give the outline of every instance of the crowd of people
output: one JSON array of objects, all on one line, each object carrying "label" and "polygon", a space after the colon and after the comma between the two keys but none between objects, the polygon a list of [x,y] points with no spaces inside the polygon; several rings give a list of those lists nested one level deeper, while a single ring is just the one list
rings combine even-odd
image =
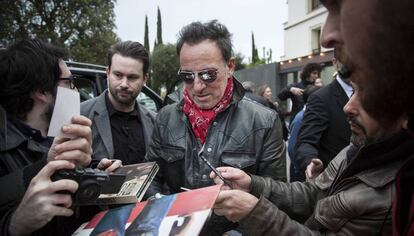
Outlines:
[{"label": "crowd of people", "polygon": [[[286,146],[287,132],[269,86],[263,85],[255,95],[256,85],[250,81],[240,83],[234,75],[235,66],[230,31],[216,19],[205,23],[194,22],[182,28],[178,35],[177,48],[180,65],[177,75],[184,83],[182,98],[178,102],[166,106],[156,114],[139,104],[136,99],[149,76],[149,55],[141,43],[129,41],[119,42],[108,48],[107,69],[107,89],[100,96],[81,103],[81,116],[75,116],[60,130],[73,138],[49,138],[47,134],[56,98],[57,86],[76,90],[76,81],[64,61],[68,56],[68,51],[36,39],[21,40],[0,52],[0,185],[4,191],[0,197],[0,235],[69,235],[103,208],[86,206],[73,206],[72,194],[78,190],[78,182],[67,179],[52,181],[52,177],[58,170],[91,167],[110,172],[123,165],[151,161],[157,162],[160,169],[145,196],[168,194],[224,183],[200,157],[207,159],[230,184],[222,186],[214,207],[214,213],[202,231],[201,235],[320,235],[414,235],[413,171],[414,143],[414,104],[410,98],[414,88],[412,62],[414,26],[411,16],[414,5],[413,1],[385,2],[367,0],[362,3],[351,1],[321,1],[329,11],[321,36],[322,47],[335,49],[335,63],[337,72],[326,86],[320,83],[321,65],[312,63],[305,66],[301,75],[301,82],[289,85],[278,94],[280,100],[291,99],[293,104],[289,139]],[[286,171],[286,147],[291,159],[290,177]]]}]

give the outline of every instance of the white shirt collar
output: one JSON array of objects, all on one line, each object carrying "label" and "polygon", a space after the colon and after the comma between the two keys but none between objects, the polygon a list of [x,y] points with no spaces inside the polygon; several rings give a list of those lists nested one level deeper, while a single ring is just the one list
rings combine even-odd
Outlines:
[{"label": "white shirt collar", "polygon": [[349,99],[351,97],[353,93],[353,89],[352,86],[351,86],[343,81],[338,74],[337,76],[336,74],[336,79],[341,86],[342,88],[345,92]]}]

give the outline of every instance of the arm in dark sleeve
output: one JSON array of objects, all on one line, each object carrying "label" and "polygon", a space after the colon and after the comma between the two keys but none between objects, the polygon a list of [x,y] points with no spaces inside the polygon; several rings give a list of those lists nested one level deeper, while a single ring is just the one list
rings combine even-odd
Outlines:
[{"label": "arm in dark sleeve", "polygon": [[162,174],[164,166],[164,162],[162,158],[160,157],[162,156],[161,151],[162,150],[161,143],[160,127],[158,121],[159,120],[156,120],[154,126],[152,137],[149,144],[148,150],[145,157],[146,161],[152,162],[155,161],[159,166],[159,170],[151,184],[145,195],[146,198],[154,195],[157,193],[163,193],[164,178]]},{"label": "arm in dark sleeve", "polygon": [[[4,175],[0,177],[0,185],[2,188],[2,194],[0,194],[0,235],[8,235],[9,222],[14,211],[16,209],[25,193],[32,179],[46,164],[46,155],[44,158],[36,162],[21,169],[18,169],[8,174]],[[1,173],[5,172],[5,170],[0,170]],[[4,160],[4,159],[0,154],[0,158]],[[1,163],[2,165],[6,163]]]},{"label": "arm in dark sleeve", "polygon": [[250,193],[259,198],[259,202],[253,209],[240,223],[242,231],[248,235],[335,235],[335,232],[324,232],[314,231],[301,223],[306,220],[312,215],[319,200],[325,197],[328,190],[337,174],[341,164],[345,159],[347,149],[344,149],[336,158],[331,161],[326,169],[312,182],[299,183],[301,182],[287,183],[273,180],[269,178],[264,178],[259,176],[251,175]]},{"label": "arm in dark sleeve", "polygon": [[283,139],[282,130],[280,119],[277,116],[272,127],[264,137],[263,146],[262,156],[259,162],[259,166],[257,174],[264,176],[268,176],[274,179],[279,180],[286,181],[286,157],[285,159],[286,152],[285,143]]},{"label": "arm in dark sleeve", "polygon": [[312,94],[309,99],[304,114],[301,127],[299,131],[295,149],[296,150],[295,159],[299,169],[299,172],[304,172],[307,166],[313,158],[318,158],[318,149],[320,140],[323,133],[328,127],[329,123],[329,116],[325,104],[316,94]]},{"label": "arm in dark sleeve", "polygon": [[288,86],[284,88],[279,92],[278,97],[279,99],[283,101],[287,99],[292,97],[293,96],[291,92],[290,93],[290,88],[293,86],[289,85]]},{"label": "arm in dark sleeve", "polygon": [[304,221],[311,215],[318,200],[318,199],[322,197],[325,189],[321,189],[313,183],[309,182],[298,182],[288,183],[274,180],[270,178],[264,178],[259,176],[251,175],[252,179],[250,190],[250,193],[259,198],[263,196],[292,218],[299,221]]}]

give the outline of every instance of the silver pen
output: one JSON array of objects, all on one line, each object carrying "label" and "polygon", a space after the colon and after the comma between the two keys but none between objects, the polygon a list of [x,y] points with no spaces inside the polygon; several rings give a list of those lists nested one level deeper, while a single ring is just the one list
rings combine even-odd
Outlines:
[{"label": "silver pen", "polygon": [[227,186],[231,187],[230,181],[229,183],[221,174],[220,171],[217,170],[203,155],[204,148],[204,144],[198,153],[198,156],[202,159],[203,163],[204,161],[210,169],[225,183],[223,184],[229,185]]}]

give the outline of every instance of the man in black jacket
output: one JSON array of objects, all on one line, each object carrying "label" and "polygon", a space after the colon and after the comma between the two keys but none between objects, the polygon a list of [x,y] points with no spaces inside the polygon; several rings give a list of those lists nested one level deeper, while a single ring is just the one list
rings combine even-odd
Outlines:
[{"label": "man in black jacket", "polygon": [[299,180],[305,180],[305,170],[307,178],[312,179],[316,177],[329,163],[343,148],[349,144],[351,133],[350,127],[346,115],[343,110],[343,108],[352,94],[352,88],[350,84],[350,80],[341,78],[340,73],[336,73],[332,82],[314,93],[309,97],[295,147],[295,159],[299,176]]},{"label": "man in black jacket", "polygon": [[[149,161],[156,161],[161,167],[148,192],[167,192],[162,187],[167,185],[171,193],[181,192],[181,187],[193,189],[213,185],[213,181],[208,176],[211,170],[208,164],[202,160],[201,156],[205,157],[214,167],[223,166],[231,166],[242,169],[248,172],[281,180],[286,180],[285,154],[285,146],[282,136],[281,124],[276,112],[257,104],[249,99],[244,98],[244,90],[242,86],[234,77],[235,60],[232,56],[232,47],[230,34],[226,27],[216,21],[212,21],[205,23],[195,22],[183,27],[177,46],[181,67],[177,74],[184,82],[183,99],[177,103],[166,106],[158,113],[154,126],[153,134],[146,157]],[[208,235],[223,235],[225,229],[213,224],[209,228]]]},{"label": "man in black jacket", "polygon": [[291,84],[281,90],[278,95],[279,99],[283,101],[290,98],[292,102],[292,106],[290,118],[290,121],[292,121],[297,113],[302,110],[304,105],[303,98],[303,92],[307,85],[314,84],[315,80],[318,78],[322,68],[319,64],[315,63],[308,63],[304,68],[300,76],[301,80],[300,82]]},{"label": "man in black jacket", "polygon": [[[52,182],[51,177],[57,170],[88,166],[91,160],[91,120],[81,116],[74,116],[69,124],[62,127],[62,132],[71,135],[72,139],[59,138],[51,139],[46,137],[58,87],[74,88],[73,79],[70,72],[63,59],[66,55],[65,51],[37,40],[24,40],[11,46],[1,53],[0,58],[0,119],[1,123],[0,167],[0,186],[2,190],[0,197],[0,235],[25,235],[29,234],[48,235],[70,235],[80,223],[75,217],[65,218],[58,216],[72,216],[74,212],[70,193],[74,193],[79,186],[75,181],[66,179]],[[102,163],[106,166],[111,163]]]}]

